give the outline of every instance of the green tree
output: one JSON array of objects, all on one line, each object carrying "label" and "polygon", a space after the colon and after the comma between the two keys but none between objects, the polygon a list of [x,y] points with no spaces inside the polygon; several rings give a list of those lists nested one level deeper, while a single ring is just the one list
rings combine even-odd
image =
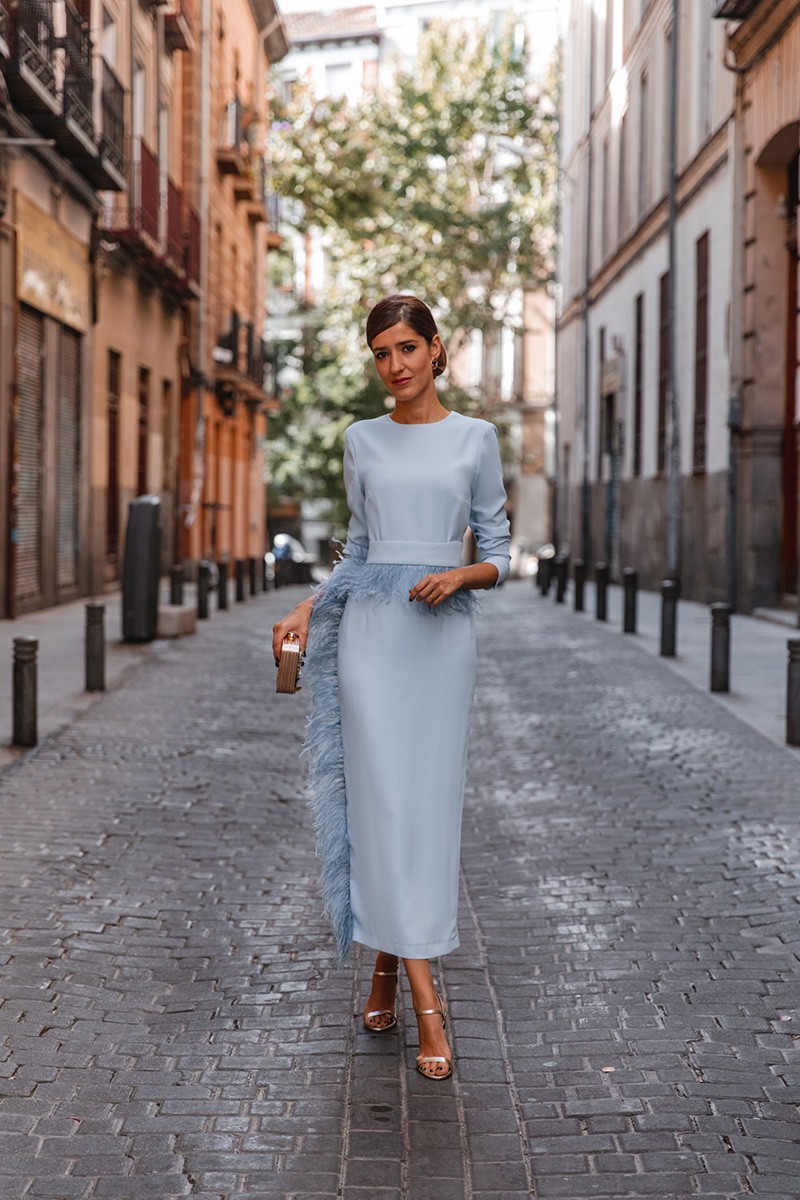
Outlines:
[{"label": "green tree", "polygon": [[[274,484],[300,497],[327,494],[341,501],[340,468],[343,432],[352,419],[384,412],[384,396],[373,373],[365,373],[364,319],[367,311],[383,294],[407,290],[422,296],[434,310],[451,351],[475,329],[491,337],[516,320],[512,304],[522,288],[546,286],[552,277],[556,160],[555,78],[537,88],[526,78],[527,47],[517,38],[512,23],[495,38],[477,25],[434,22],[423,38],[414,70],[397,74],[391,87],[352,106],[344,99],[317,101],[301,87],[287,104],[273,96],[270,153],[272,191],[302,203],[301,228],[316,227],[325,231],[334,286],[327,297],[322,326],[302,348],[302,379],[283,396],[284,407],[270,451]],[[481,397],[452,394],[447,399],[464,411],[480,409]]]}]

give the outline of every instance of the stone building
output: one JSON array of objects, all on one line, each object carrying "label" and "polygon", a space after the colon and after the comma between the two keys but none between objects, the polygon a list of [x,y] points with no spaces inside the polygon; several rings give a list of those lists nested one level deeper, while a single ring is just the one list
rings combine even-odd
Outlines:
[{"label": "stone building", "polygon": [[708,0],[678,4],[677,143],[674,224],[674,309],[670,307],[669,200],[670,67],[673,5],[671,0],[605,1],[597,6],[574,0],[566,5],[562,202],[561,309],[558,337],[559,471],[562,548],[589,562],[607,560],[614,571],[636,565],[645,585],[656,588],[668,569],[668,479],[672,432],[670,393],[674,386],[680,456],[678,570],[683,594],[705,601],[728,599],[743,610],[797,602],[797,450],[796,446],[798,113],[800,109],[800,16],[789,0]]}]

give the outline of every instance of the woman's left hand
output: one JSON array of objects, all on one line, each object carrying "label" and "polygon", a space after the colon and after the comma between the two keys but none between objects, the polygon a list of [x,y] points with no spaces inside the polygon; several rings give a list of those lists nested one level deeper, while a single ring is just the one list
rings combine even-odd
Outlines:
[{"label": "woman's left hand", "polygon": [[464,581],[461,569],[456,569],[440,573],[426,575],[410,590],[409,597],[410,601],[416,601],[426,603],[430,607],[436,607],[450,597],[463,586]]}]

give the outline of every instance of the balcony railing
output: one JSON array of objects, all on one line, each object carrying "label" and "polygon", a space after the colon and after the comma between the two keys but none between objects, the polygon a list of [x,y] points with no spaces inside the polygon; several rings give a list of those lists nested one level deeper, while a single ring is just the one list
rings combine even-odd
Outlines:
[{"label": "balcony railing", "polygon": [[105,154],[112,166],[121,174],[124,170],[124,152],[125,134],[124,111],[124,88],[111,67],[104,60],[103,65],[101,88],[101,155]]},{"label": "balcony railing", "polygon": [[201,223],[198,214],[190,208],[188,214],[188,218],[186,254],[186,269],[187,281],[190,287],[198,288],[200,283],[201,265]]},{"label": "balcony railing", "polygon": [[158,158],[148,147],[144,141],[140,140],[136,149],[133,166],[133,203],[131,207],[132,228],[136,231],[144,234],[157,244],[159,237],[159,169]]},{"label": "balcony railing", "polygon": [[70,0],[65,0],[66,35],[61,41],[64,58],[63,113],[65,121],[73,124],[79,135],[83,135],[89,148],[94,145],[92,47],[89,26]]},{"label": "balcony railing", "polygon": [[183,52],[192,50],[194,46],[192,13],[189,0],[174,0],[172,10],[164,14],[164,34],[166,49],[171,52],[179,51]]},{"label": "balcony railing", "polygon": [[169,178],[167,184],[167,218],[166,241],[166,257],[168,264],[182,274],[185,257],[185,250],[183,212],[183,194],[181,189]]},{"label": "balcony railing", "polygon": [[9,8],[5,0],[0,0],[0,53],[5,58],[10,57],[10,29]]},{"label": "balcony railing", "polygon": [[11,11],[12,53],[8,69],[8,82],[14,98],[25,112],[53,114],[58,111],[55,62],[55,43],[52,0],[17,0],[16,7]]},{"label": "balcony railing", "polygon": [[762,0],[716,0],[714,17],[735,20],[743,19],[750,15]]}]

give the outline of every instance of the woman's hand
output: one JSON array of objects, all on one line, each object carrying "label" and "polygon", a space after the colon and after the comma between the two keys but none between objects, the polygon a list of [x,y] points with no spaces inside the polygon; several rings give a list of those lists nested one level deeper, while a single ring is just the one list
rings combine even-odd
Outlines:
[{"label": "woman's hand", "polygon": [[289,633],[298,633],[301,653],[305,653],[307,643],[310,618],[314,603],[313,598],[299,603],[287,617],[273,625],[273,652],[277,666],[283,642]]},{"label": "woman's hand", "polygon": [[464,570],[460,568],[440,573],[426,575],[409,591],[409,601],[417,601],[425,603],[431,608],[437,606],[449,598],[464,585]]}]

